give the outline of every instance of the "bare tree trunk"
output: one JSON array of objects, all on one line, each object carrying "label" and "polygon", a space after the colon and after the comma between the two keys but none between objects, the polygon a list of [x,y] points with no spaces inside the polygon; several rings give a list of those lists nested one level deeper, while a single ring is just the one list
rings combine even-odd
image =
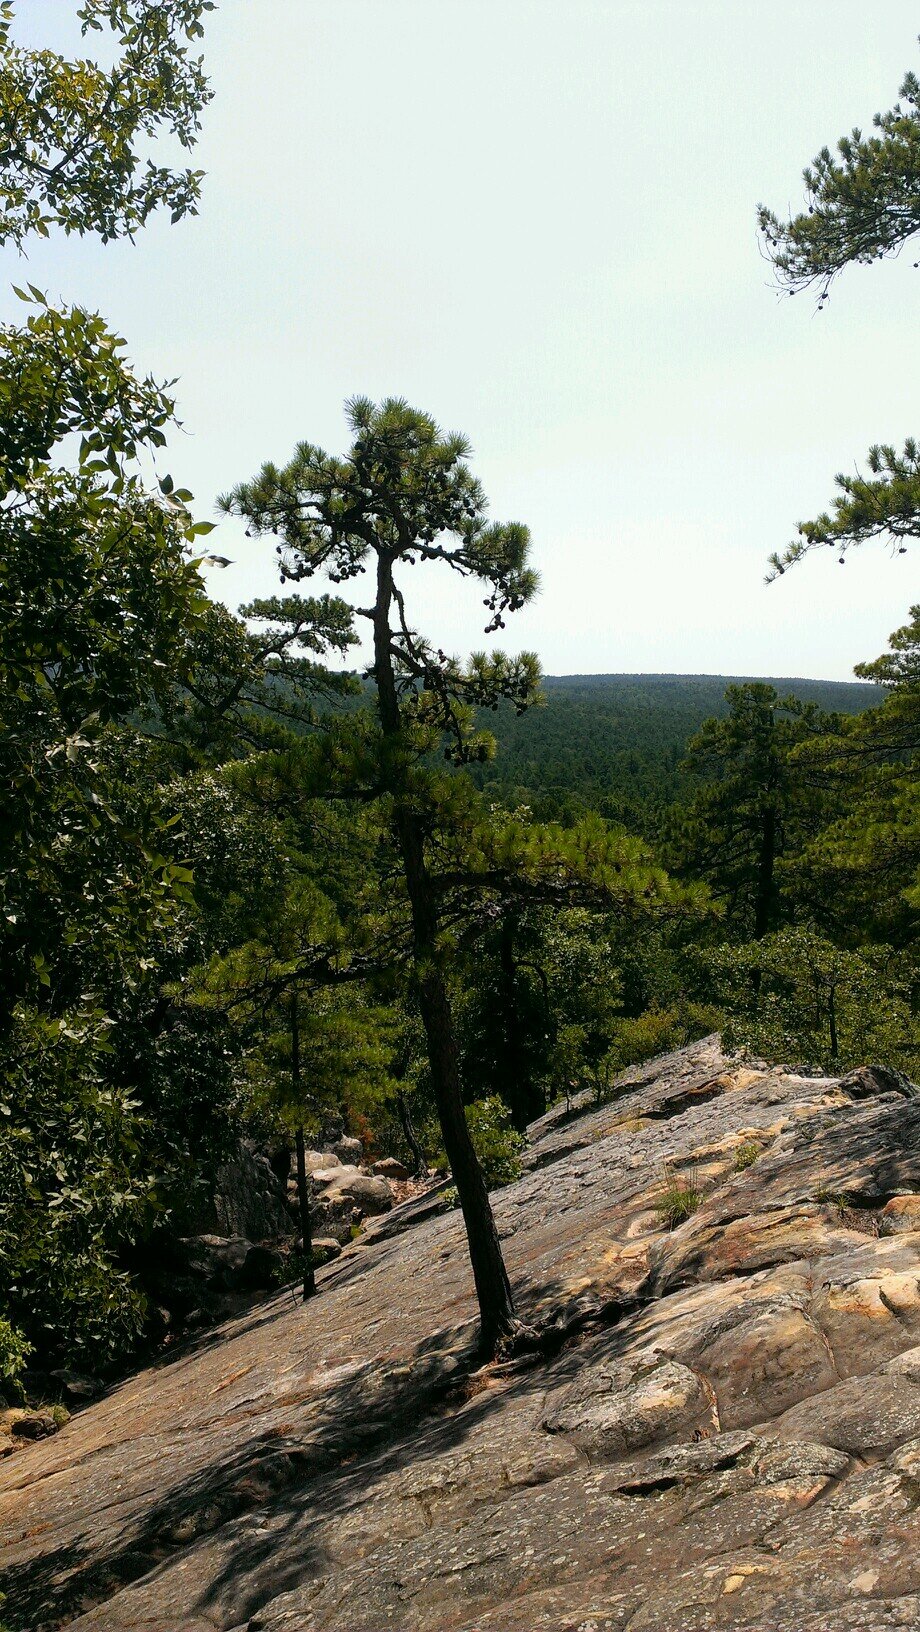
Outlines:
[{"label": "bare tree trunk", "polygon": [[835,985],[831,984],[829,993],[828,1014],[831,1056],[836,1063],[839,1055],[839,1044],[837,1026],[835,1000]]},{"label": "bare tree trunk", "polygon": [[400,1091],[396,1096],[396,1104],[404,1136],[414,1158],[414,1177],[419,1178],[426,1178],[428,1174],[428,1166],[425,1155],[413,1125],[408,1103],[404,1094]]},{"label": "bare tree trunk", "polygon": [[[414,960],[420,1013],[425,1031],[434,1094],[446,1151],[464,1219],[480,1315],[482,1348],[488,1354],[518,1329],[512,1293],[483,1176],[470,1136],[464,1111],[452,1014],[438,946],[436,901],[424,855],[422,827],[417,814],[397,783],[394,787],[394,821],[412,915]],[[384,550],[378,553],[377,596],[374,612],[375,677],[383,736],[396,746],[404,736],[391,655],[389,618],[393,594],[392,561]]]},{"label": "bare tree trunk", "polygon": [[[313,1259],[312,1233],[310,1216],[311,1188],[306,1168],[304,1130],[299,1123],[295,1132],[298,1200],[300,1221],[302,1254],[304,1265],[302,1293],[304,1302],[317,1292]],[[291,1034],[292,1083],[296,1103],[299,1099],[301,1084],[299,1015],[296,991],[292,994],[290,1012]]]}]

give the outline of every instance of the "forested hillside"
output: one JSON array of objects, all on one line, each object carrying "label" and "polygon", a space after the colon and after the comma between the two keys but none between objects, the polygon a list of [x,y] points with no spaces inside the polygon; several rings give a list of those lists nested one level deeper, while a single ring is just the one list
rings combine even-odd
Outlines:
[{"label": "forested hillside", "polygon": [[[529,802],[541,813],[578,809],[580,803],[594,806],[613,818],[641,820],[685,794],[691,781],[681,768],[688,740],[707,718],[727,712],[726,686],[743,683],[742,678],[713,675],[598,674],[544,677],[545,706],[520,716],[506,706],[490,721],[500,748],[495,760],[474,772],[478,785],[491,796]],[[829,712],[857,714],[879,703],[878,689],[870,684],[787,678],[768,681],[782,697],[790,693]]]}]

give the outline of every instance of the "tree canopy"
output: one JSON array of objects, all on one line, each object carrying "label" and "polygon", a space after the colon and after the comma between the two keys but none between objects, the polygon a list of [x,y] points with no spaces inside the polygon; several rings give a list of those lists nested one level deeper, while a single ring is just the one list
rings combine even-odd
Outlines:
[{"label": "tree canopy", "polygon": [[84,35],[109,30],[121,55],[109,68],[85,58],[70,62],[49,49],[26,50],[14,42],[15,0],[4,0],[0,10],[0,166],[4,195],[0,216],[0,239],[22,246],[31,234],[47,236],[53,227],[80,234],[97,233],[103,241],[135,234],[159,206],[169,209],[173,222],[197,211],[202,172],[163,165],[141,155],[142,140],[172,135],[183,149],[190,149],[198,138],[201,114],[211,96],[200,58],[190,54],[189,45],[204,36],[203,15],[215,9],[213,0],[88,0],[76,11]]}]

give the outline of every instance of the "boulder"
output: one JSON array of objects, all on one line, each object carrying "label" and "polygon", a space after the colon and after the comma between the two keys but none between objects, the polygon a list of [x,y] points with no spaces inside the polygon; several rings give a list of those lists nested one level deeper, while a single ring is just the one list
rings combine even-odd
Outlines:
[{"label": "boulder", "polygon": [[360,1176],[360,1170],[357,1166],[341,1164],[336,1157],[333,1165],[325,1165],[316,1169],[311,1172],[312,1185],[314,1192],[319,1192],[332,1187],[341,1188],[350,1180]]},{"label": "boulder", "polygon": [[595,1367],[586,1367],[582,1375],[555,1401],[543,1418],[543,1427],[550,1433],[563,1435],[593,1460],[614,1460],[617,1456],[666,1441],[686,1439],[713,1431],[719,1426],[714,1394],[688,1366],[655,1354],[625,1363],[603,1362]]},{"label": "boulder", "polygon": [[855,1098],[864,1098],[886,1093],[896,1093],[906,1098],[920,1098],[920,1090],[904,1073],[889,1067],[878,1065],[858,1067],[840,1080],[840,1090]]},{"label": "boulder", "polygon": [[283,1188],[268,1160],[249,1143],[242,1145],[237,1156],[219,1168],[216,1177],[213,1200],[217,1232],[226,1235],[239,1234],[251,1241],[259,1241],[290,1233]]},{"label": "boulder", "polygon": [[360,1173],[350,1174],[344,1182],[332,1186],[326,1193],[331,1196],[338,1194],[349,1197],[367,1216],[389,1211],[393,1205],[393,1193],[389,1182],[386,1178]]},{"label": "boulder", "polygon": [[343,1136],[331,1145],[332,1151],[341,1162],[349,1164],[358,1164],[362,1161],[364,1153],[364,1147],[359,1139],[348,1136]]},{"label": "boulder", "polygon": [[879,1221],[884,1233],[893,1234],[920,1230],[920,1194],[906,1194],[893,1197],[881,1210]]},{"label": "boulder", "polygon": [[233,1156],[216,1170],[209,1193],[183,1203],[180,1197],[173,1208],[176,1232],[183,1236],[213,1234],[225,1237],[242,1236],[251,1242],[287,1236],[292,1232],[286,1201],[284,1180],[278,1177],[267,1157],[261,1153],[252,1141],[243,1141]]},{"label": "boulder", "polygon": [[[356,1166],[340,1165],[334,1168],[322,1169],[312,1175],[311,1226],[316,1236],[328,1236],[343,1244],[349,1240],[366,1215],[371,1216],[389,1211],[393,1205],[393,1195],[389,1180],[361,1172]],[[296,1195],[296,1184],[289,1186],[291,1212],[295,1219],[299,1217],[299,1206]]]},{"label": "boulder", "polygon": [[410,1171],[404,1164],[394,1157],[386,1157],[374,1163],[372,1167],[372,1173],[376,1176],[383,1177],[391,1181],[407,1181],[411,1176]]},{"label": "boulder", "polygon": [[12,1417],[9,1430],[14,1438],[33,1440],[42,1439],[56,1434],[67,1421],[67,1414],[47,1409],[25,1411]]},{"label": "boulder", "polygon": [[251,1242],[240,1236],[222,1237],[212,1233],[181,1239],[177,1244],[177,1258],[186,1277],[204,1284],[212,1292],[234,1292],[266,1290],[276,1285],[283,1262],[282,1256],[276,1249]]},{"label": "boulder", "polygon": [[[339,1158],[334,1152],[328,1151],[310,1150],[305,1153],[305,1163],[307,1171],[311,1176],[321,1171],[327,1172],[342,1165]],[[291,1174],[296,1177],[296,1156],[292,1156],[291,1163]]]},{"label": "boulder", "polygon": [[351,1198],[341,1195],[319,1199],[311,1208],[310,1216],[311,1230],[317,1239],[326,1238],[334,1239],[340,1246],[348,1243],[363,1220],[363,1212],[354,1203]]}]

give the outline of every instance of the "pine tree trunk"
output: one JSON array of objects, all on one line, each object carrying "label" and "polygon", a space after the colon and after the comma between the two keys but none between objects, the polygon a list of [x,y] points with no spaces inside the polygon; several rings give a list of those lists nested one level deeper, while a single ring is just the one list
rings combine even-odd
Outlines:
[{"label": "pine tree trunk", "polygon": [[518,1132],[524,1132],[530,1121],[541,1114],[545,1107],[540,1093],[535,1089],[528,1066],[521,1031],[521,1022],[518,991],[518,971],[514,954],[515,933],[518,927],[516,913],[506,912],[501,923],[499,942],[503,1015],[507,1048],[508,1079],[504,1087],[514,1126]]},{"label": "pine tree trunk", "polygon": [[426,1178],[428,1174],[428,1167],[424,1152],[415,1131],[406,1096],[400,1091],[396,1096],[396,1104],[404,1136],[414,1158],[414,1177],[419,1178]]},{"label": "pine tree trunk", "polygon": [[492,1354],[500,1341],[514,1332],[516,1325],[513,1298],[484,1178],[470,1137],[463,1106],[451,1012],[446,986],[440,970],[429,966],[419,977],[419,1002],[426,1034],[435,1098],[446,1152],[463,1213],[480,1314],[482,1347],[487,1354]]},{"label": "pine tree trunk", "polygon": [[[418,816],[398,784],[393,789],[395,827],[412,915],[413,953],[420,1012],[426,1036],[433,1090],[446,1152],[463,1213],[480,1315],[482,1349],[490,1356],[502,1340],[517,1331],[513,1298],[484,1179],[469,1133],[463,1103],[453,1019],[438,947],[436,901],[424,854],[423,833]],[[396,746],[403,735],[390,643],[390,611],[393,597],[392,560],[385,551],[378,552],[377,597],[374,612],[374,670],[383,736]]]},{"label": "pine tree trunk", "polygon": [[754,936],[756,940],[762,939],[770,928],[773,920],[776,847],[776,810],[771,806],[764,812],[756,879]]},{"label": "pine tree trunk", "polygon": [[[298,1197],[302,1253],[304,1265],[302,1292],[303,1302],[307,1300],[317,1292],[313,1259],[312,1231],[310,1215],[311,1187],[306,1168],[304,1131],[300,1123],[295,1130],[295,1141]],[[296,991],[292,994],[290,1011],[291,1037],[292,1085],[296,1103],[299,1097],[301,1085],[299,1015]]]}]

